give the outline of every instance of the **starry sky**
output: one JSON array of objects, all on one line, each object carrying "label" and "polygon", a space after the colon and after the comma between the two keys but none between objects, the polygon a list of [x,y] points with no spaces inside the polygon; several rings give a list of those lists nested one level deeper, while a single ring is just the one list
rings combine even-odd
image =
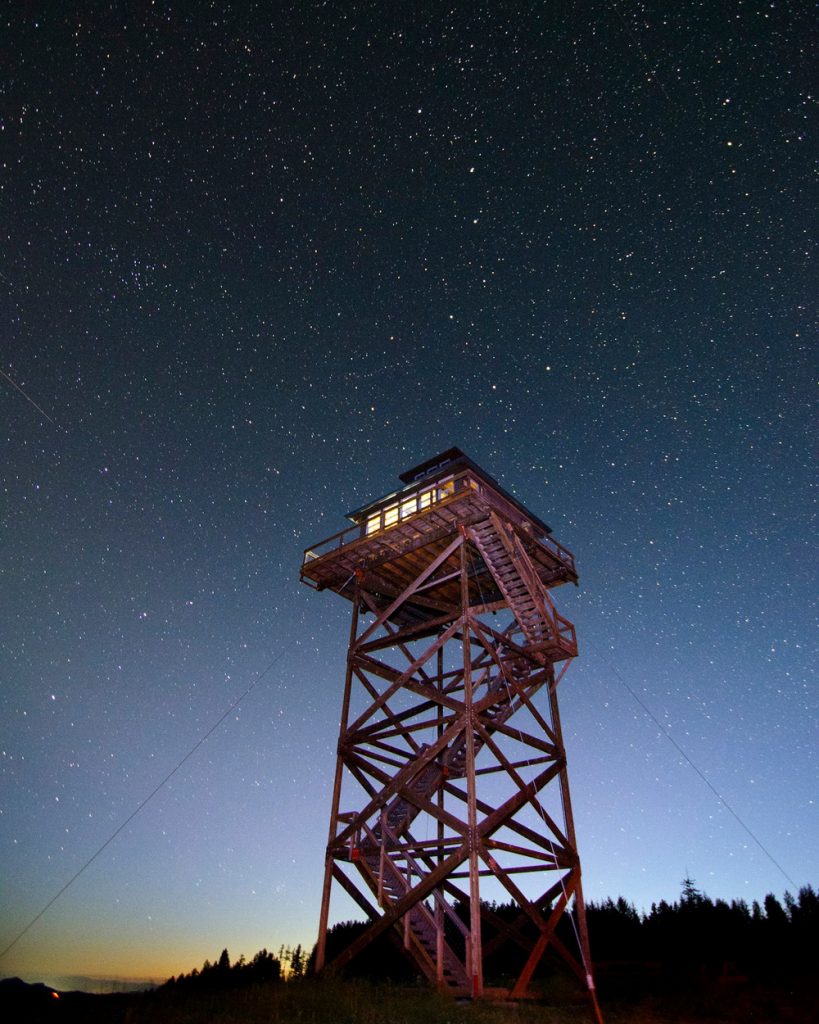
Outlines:
[{"label": "starry sky", "polygon": [[711,897],[755,899],[819,881],[811,415],[813,394],[808,37],[811,5],[754,0],[588,3],[140,2],[8,5],[2,19],[10,70],[2,85],[2,339],[0,343],[0,947],[5,947],[87,862],[238,699],[240,703],[4,958],[0,973],[36,980],[69,974],[165,979],[229,948],[232,955],[315,940],[350,604],[298,584],[303,548],[345,527],[344,513],[394,488],[400,471],[457,444],[546,522],[577,557],[581,582],[555,593],[559,609],[576,623],[581,654],[561,684],[561,704],[586,898],[625,897],[641,909],[678,895],[686,873]]}]

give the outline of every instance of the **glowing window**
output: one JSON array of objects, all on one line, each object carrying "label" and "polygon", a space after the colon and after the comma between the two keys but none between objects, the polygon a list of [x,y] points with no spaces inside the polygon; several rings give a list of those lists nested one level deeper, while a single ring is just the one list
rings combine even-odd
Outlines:
[{"label": "glowing window", "polygon": [[400,507],[400,515],[402,519],[407,518],[415,513],[417,509],[417,501],[415,496],[409,500],[402,503]]},{"label": "glowing window", "polygon": [[381,517],[379,513],[368,518],[366,522],[366,534],[369,535],[380,530],[380,523]]},{"label": "glowing window", "polygon": [[454,493],[454,481],[450,480],[440,486],[437,492],[437,500],[442,500]]},{"label": "glowing window", "polygon": [[428,490],[420,493],[418,497],[418,505],[419,509],[423,509],[429,507],[432,502],[433,495],[432,491]]},{"label": "glowing window", "polygon": [[384,510],[384,527],[386,528],[391,526],[398,522],[399,514],[399,509],[397,505],[393,505]]}]

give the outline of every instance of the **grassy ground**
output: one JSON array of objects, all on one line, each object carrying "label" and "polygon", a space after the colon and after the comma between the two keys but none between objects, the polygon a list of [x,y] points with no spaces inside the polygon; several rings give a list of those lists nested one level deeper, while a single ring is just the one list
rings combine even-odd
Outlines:
[{"label": "grassy ground", "polygon": [[[565,989],[543,993],[543,999],[535,1004],[466,1003],[426,990],[347,982],[307,981],[217,993],[158,992],[146,994],[131,1002],[122,1020],[123,1024],[356,1024],[595,1024],[588,1002]],[[787,987],[731,989],[704,986],[694,991],[637,998],[602,999],[605,1024],[814,1024],[819,1018],[819,1002],[807,991],[790,991]]]},{"label": "grassy ground", "polygon": [[228,993],[200,994],[149,994],[131,1008],[124,1024],[199,1024],[209,1020],[219,1024],[508,1024],[586,1024],[593,1021],[584,1003],[552,1012],[542,1006],[526,1005],[516,1006],[458,1002],[448,996],[421,989],[411,989],[355,983],[305,982]]},{"label": "grassy ground", "polygon": [[[534,1003],[509,1004],[461,1001],[425,989],[327,980],[305,980],[208,992],[200,987],[162,989],[148,993],[99,996],[68,992],[56,1000],[49,988],[18,984],[18,990],[0,992],[0,1019],[28,1024],[264,1024],[597,1024],[589,1003],[571,983],[552,982]],[[777,985],[721,984],[696,979],[687,985],[663,983],[662,988],[648,978],[629,977],[629,989],[602,991],[601,1004],[605,1024],[815,1024],[819,1019],[819,1002],[813,982],[781,983]]]}]

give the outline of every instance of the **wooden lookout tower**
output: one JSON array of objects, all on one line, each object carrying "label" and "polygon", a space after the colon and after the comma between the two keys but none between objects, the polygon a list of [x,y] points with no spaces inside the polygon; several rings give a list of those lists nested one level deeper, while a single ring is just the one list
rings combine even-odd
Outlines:
[{"label": "wooden lookout tower", "polygon": [[[494,975],[513,979],[504,992],[513,999],[527,996],[536,967],[548,950],[565,960],[591,995],[598,1018],[556,689],[577,649],[574,626],[554,608],[551,590],[577,578],[573,554],[551,537],[550,528],[517,501],[456,447],[401,474],[401,488],[349,514],[353,526],[305,551],[300,578],[312,588],[333,590],[353,604],[318,940],[317,969],[341,969],[382,933],[390,932],[431,983],[477,998]],[[326,946],[331,894],[338,885],[368,917],[365,931],[331,961]]]}]

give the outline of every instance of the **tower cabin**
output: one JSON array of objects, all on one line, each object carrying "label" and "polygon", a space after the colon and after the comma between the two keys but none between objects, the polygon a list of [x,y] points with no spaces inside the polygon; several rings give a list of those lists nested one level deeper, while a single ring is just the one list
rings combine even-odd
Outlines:
[{"label": "tower cabin", "polygon": [[[543,654],[553,661],[577,655],[573,627],[550,606],[546,591],[567,582],[578,583],[573,554],[551,536],[551,528],[519,502],[458,448],[453,447],[399,475],[403,486],[347,514],[353,525],[305,550],[300,574],[302,582],[318,590],[329,589],[352,600],[356,591],[355,582],[366,574],[368,592],[378,614],[385,610],[416,581],[420,572],[432,562],[439,562],[387,618],[403,631],[419,636],[436,631],[462,604],[460,553],[444,554],[460,530],[468,529],[474,541],[471,552],[467,587],[469,606],[484,611],[510,607],[520,624],[528,647],[546,647],[545,634],[538,622],[545,610],[554,627],[548,630],[551,640]],[[521,581],[521,565],[526,566],[525,574],[537,576]],[[541,611],[528,607],[531,602]]]}]

